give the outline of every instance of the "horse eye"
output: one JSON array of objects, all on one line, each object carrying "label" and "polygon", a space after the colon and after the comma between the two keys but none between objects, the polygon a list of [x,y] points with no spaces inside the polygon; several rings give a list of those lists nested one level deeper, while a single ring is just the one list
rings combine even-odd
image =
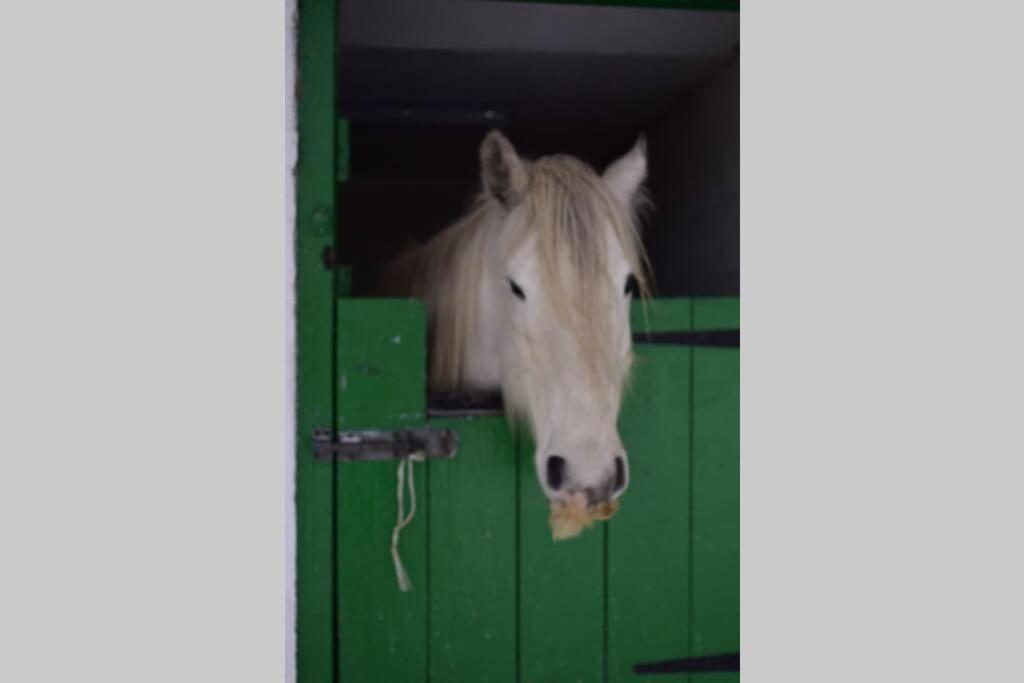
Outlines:
[{"label": "horse eye", "polygon": [[631,273],[626,280],[624,294],[628,296],[637,297],[640,295],[640,289],[637,277]]},{"label": "horse eye", "polygon": [[521,288],[517,285],[518,284],[509,277],[508,280],[512,293],[518,298],[525,301],[525,294]]}]

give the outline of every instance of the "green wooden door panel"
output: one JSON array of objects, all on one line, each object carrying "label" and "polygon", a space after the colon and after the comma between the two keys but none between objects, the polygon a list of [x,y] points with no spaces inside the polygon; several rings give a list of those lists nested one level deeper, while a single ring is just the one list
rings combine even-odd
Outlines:
[{"label": "green wooden door panel", "polygon": [[426,420],[426,332],[425,311],[422,302],[409,299],[340,299],[337,304],[338,348],[338,426],[340,430],[363,429],[391,429],[424,425]]},{"label": "green wooden door panel", "polygon": [[739,299],[731,297],[722,298],[702,298],[694,299],[694,329],[700,330],[717,329],[740,329],[740,308]]},{"label": "green wooden door panel", "polygon": [[412,523],[402,531],[400,541],[401,558],[414,588],[405,594],[398,589],[390,549],[390,537],[396,518],[396,462],[364,462],[339,464],[338,509],[338,542],[339,660],[340,680],[344,682],[377,681],[417,681],[423,679],[427,665],[427,589],[426,570],[427,544],[427,514],[423,509],[426,491],[424,466],[415,464],[415,482],[418,511]]},{"label": "green wooden door panel", "polygon": [[[739,651],[739,494],[739,351],[731,349],[694,348],[693,533],[693,602],[691,644],[694,655]],[[739,302],[735,299],[702,299],[695,301],[694,320],[696,329],[739,329]],[[738,674],[715,674],[702,677],[710,683],[739,680]]]},{"label": "green wooden door panel", "polygon": [[[415,466],[414,479],[419,512],[401,535],[401,557],[415,590],[404,594],[398,590],[390,549],[390,535],[396,520],[396,462],[349,462],[337,465],[337,542],[339,622],[338,626],[340,681],[418,681],[424,678],[427,667],[427,522],[425,472],[423,464]],[[340,299],[337,305],[338,333],[338,429],[390,429],[425,425],[426,350],[424,309],[419,301]]]},{"label": "green wooden door panel", "polygon": [[[637,345],[633,375],[620,415],[620,433],[629,455],[630,484],[618,513],[608,524],[608,681],[648,680],[631,673],[635,663],[678,658],[688,655],[690,595],[689,590],[690,534],[690,401],[691,349],[680,346]],[[691,308],[690,300],[662,300],[649,303],[646,322],[651,331],[690,330]],[[634,307],[634,330],[645,329],[640,303]],[[657,677],[661,680],[685,680],[685,675]]]},{"label": "green wooden door panel", "polygon": [[334,298],[333,273],[323,268],[321,254],[333,244],[335,194],[333,148],[336,76],[335,71],[336,3],[332,0],[299,0],[297,59],[303,85],[297,101],[299,134],[296,173],[296,229],[295,233],[296,301],[296,648],[297,679],[299,683],[334,683],[334,606],[332,597],[335,577],[332,514],[334,499],[334,463],[314,460],[311,437],[314,430],[333,427]]},{"label": "green wooden door panel", "polygon": [[517,469],[515,440],[502,417],[440,419],[431,426],[457,429],[460,437],[459,453],[454,460],[429,462],[429,588],[429,681],[514,682],[516,674],[517,547]]},{"label": "green wooden door panel", "polygon": [[598,524],[572,540],[553,542],[548,521],[548,505],[537,480],[533,463],[534,447],[532,440],[524,436],[520,440],[520,670],[522,683],[548,683],[595,682],[604,680],[604,524]]},{"label": "green wooden door panel", "polygon": [[[683,298],[671,298],[633,302],[631,309],[631,326],[634,333],[649,331],[654,332],[685,330],[691,329],[692,310],[693,306],[691,299]],[[640,346],[635,346],[633,350],[638,350]]]},{"label": "green wooden door panel", "polygon": [[[337,465],[338,677],[343,681],[636,681],[631,668],[639,662],[735,651],[739,646],[738,465],[738,350],[641,344],[619,425],[630,456],[631,484],[614,519],[563,543],[551,540],[547,503],[536,480],[531,439],[511,433],[502,417],[459,418],[431,421],[431,426],[457,429],[461,443],[456,459],[415,465],[418,515],[401,537],[401,554],[414,588],[402,594],[396,584],[388,543],[396,517],[396,461]],[[392,428],[426,425],[426,327],[422,305],[414,300],[338,300],[337,421],[339,429]],[[675,299],[634,306],[634,330],[732,329],[738,327],[738,302]],[[733,674],[702,675],[701,680],[736,680]]]}]

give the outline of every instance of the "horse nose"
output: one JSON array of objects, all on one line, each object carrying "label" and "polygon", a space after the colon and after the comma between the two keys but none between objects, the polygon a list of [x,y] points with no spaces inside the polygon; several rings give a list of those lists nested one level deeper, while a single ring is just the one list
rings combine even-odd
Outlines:
[{"label": "horse nose", "polygon": [[589,505],[595,505],[612,501],[625,489],[628,479],[626,462],[624,457],[616,456],[614,460],[614,471],[602,482],[598,486],[587,487],[585,491]]},{"label": "horse nose", "polygon": [[545,471],[547,484],[552,490],[557,491],[561,488],[565,481],[566,465],[566,461],[562,456],[556,455],[551,455],[547,458]]},{"label": "horse nose", "polygon": [[623,491],[627,482],[627,468],[625,458],[621,456],[617,456],[615,459],[615,479],[613,489],[613,494],[617,494]]}]

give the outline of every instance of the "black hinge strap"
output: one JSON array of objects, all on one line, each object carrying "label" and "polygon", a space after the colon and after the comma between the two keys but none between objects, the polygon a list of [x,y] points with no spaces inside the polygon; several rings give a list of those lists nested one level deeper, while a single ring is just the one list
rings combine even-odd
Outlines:
[{"label": "black hinge strap", "polygon": [[740,652],[720,654],[637,664],[633,668],[634,674],[702,673],[717,672],[740,672]]},{"label": "black hinge strap", "polygon": [[647,333],[643,332],[634,333],[633,338],[634,343],[643,344],[676,345],[727,348],[740,348],[740,330],[705,330],[703,331],[676,331],[654,332]]}]

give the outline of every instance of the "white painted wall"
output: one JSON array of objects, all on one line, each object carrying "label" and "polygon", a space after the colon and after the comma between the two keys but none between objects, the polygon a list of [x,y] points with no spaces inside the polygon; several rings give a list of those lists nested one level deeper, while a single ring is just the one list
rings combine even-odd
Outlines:
[{"label": "white painted wall", "polygon": [[285,683],[293,683],[296,679],[295,653],[296,601],[296,523],[295,490],[296,461],[295,414],[296,383],[295,370],[295,255],[294,251],[296,218],[294,170],[297,158],[297,131],[295,90],[296,72],[296,44],[295,21],[297,0],[286,0],[286,65],[285,74],[286,140],[285,160],[286,166],[286,208],[283,253],[286,260],[286,321],[286,390],[285,394],[286,428],[283,450],[286,519],[285,558],[286,595],[285,672]]}]

